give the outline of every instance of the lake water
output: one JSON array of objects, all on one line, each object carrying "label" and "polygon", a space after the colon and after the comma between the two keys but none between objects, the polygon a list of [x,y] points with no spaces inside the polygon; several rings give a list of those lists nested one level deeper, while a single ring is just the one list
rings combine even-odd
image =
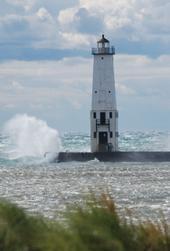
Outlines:
[{"label": "lake water", "polygon": [[[32,136],[34,132],[38,130],[44,134],[44,130],[39,130],[42,126],[42,124],[37,127],[33,126],[23,130],[13,125],[13,133],[8,133],[11,127],[7,126],[8,130],[0,134],[0,197],[5,198],[18,204],[30,212],[40,213],[48,217],[56,217],[58,211],[63,211],[68,204],[82,203],[83,199],[88,193],[92,191],[99,194],[107,190],[120,208],[130,208],[137,217],[156,219],[161,211],[170,222],[170,163],[106,163],[95,160],[84,163],[79,162],[57,163],[52,163],[48,160],[44,160],[43,153],[54,144],[56,151],[61,149],[64,151],[90,151],[90,140],[89,135],[80,133],[74,134],[69,133],[59,136],[44,126],[49,134],[46,140],[50,142],[46,148],[43,148],[41,142],[42,136],[40,132],[39,138],[29,140],[29,132]],[[119,145],[121,150],[129,150],[166,151],[170,150],[170,132],[155,132],[128,132],[120,133]],[[54,141],[57,141],[57,147]]]}]

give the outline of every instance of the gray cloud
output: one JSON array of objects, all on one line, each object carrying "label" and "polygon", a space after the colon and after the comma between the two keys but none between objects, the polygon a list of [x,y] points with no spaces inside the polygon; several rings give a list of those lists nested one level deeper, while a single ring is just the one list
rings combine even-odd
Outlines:
[{"label": "gray cloud", "polygon": [[[81,131],[82,127],[81,121],[84,121],[83,130],[88,131],[88,127],[89,113],[91,101],[92,73],[92,59],[76,58],[66,58],[58,61],[37,61],[31,62],[17,61],[1,62],[0,67],[0,103],[1,117],[5,117],[5,114],[12,114],[26,112],[37,115],[51,123],[58,125],[59,129],[70,130],[73,128],[77,131]],[[136,55],[132,56],[128,55],[120,55],[115,58],[116,85],[117,93],[118,108],[120,112],[120,120],[119,124],[121,129],[142,129],[141,124],[144,129],[168,129],[170,121],[168,115],[170,111],[170,100],[169,98],[170,88],[169,84],[170,80],[169,70],[170,64],[170,56],[162,56],[156,59],[152,59],[145,56]],[[70,114],[76,116],[73,125],[69,118]],[[131,117],[130,121],[127,117]]]},{"label": "gray cloud", "polygon": [[39,47],[37,48],[46,47],[50,47],[54,48],[58,46],[58,41],[57,36],[58,38],[58,33],[53,31],[56,29],[57,23],[50,15],[45,9],[40,9],[39,11],[32,16],[7,15],[7,16],[0,18],[0,32],[1,36],[0,43],[4,43],[16,46],[17,44],[23,47]]},{"label": "gray cloud", "polygon": [[84,8],[80,8],[75,14],[75,20],[77,20],[76,24],[78,32],[85,33],[97,34],[101,32],[102,29],[103,31],[104,25],[101,17],[93,15],[92,14],[88,12],[88,10]]},{"label": "gray cloud", "polygon": [[[63,8],[72,4],[76,4],[76,1],[72,0],[68,2],[64,0],[65,1],[60,2],[52,0],[47,1],[41,0],[22,0],[24,1],[16,0],[5,0],[0,3],[0,44],[9,44],[15,46],[25,47],[48,48],[60,48],[61,44],[59,32],[59,26],[57,20],[57,13]],[[9,46],[7,50],[10,50]]]},{"label": "gray cloud", "polygon": [[1,31],[5,36],[5,33],[7,37],[7,33],[10,39],[11,35],[12,34],[16,34],[16,37],[20,33],[21,35],[27,31],[28,31],[29,27],[29,23],[27,19],[26,18],[14,15],[9,15],[11,16],[7,16],[7,17],[0,20],[1,27]]},{"label": "gray cloud", "polygon": [[[97,5],[95,1],[85,0],[80,0],[79,3],[72,8],[68,8],[60,11],[59,20],[62,27],[66,27],[66,20],[68,20],[68,24],[71,24],[72,28],[76,32],[84,33],[85,32],[90,33],[94,33],[95,27],[97,27],[96,31],[99,33],[103,32],[103,30],[112,37],[116,37],[117,41],[119,39],[126,41],[143,41],[143,43],[147,43],[149,41],[160,43],[170,42],[169,29],[170,31],[169,20],[170,5],[169,1],[163,1],[159,0],[155,1],[150,0],[138,1],[140,0],[131,1],[125,0],[127,1],[116,0],[118,1],[110,0],[99,0]],[[89,27],[91,23],[92,27]]]},{"label": "gray cloud", "polygon": [[[97,2],[89,0],[72,0],[68,1],[40,0],[4,0],[0,5],[0,46],[1,58],[4,59],[6,54],[8,60],[11,51],[11,58],[22,59],[27,59],[28,51],[31,51],[32,58],[39,59],[39,54],[47,55],[47,59],[51,58],[45,50],[44,52],[40,49],[62,49],[60,48],[87,50],[92,46],[94,46],[98,35],[104,32],[110,39],[114,41],[119,52],[148,54],[154,56],[160,55],[164,53],[170,53],[169,43],[170,39],[169,33],[170,29],[169,15],[170,9],[170,3],[167,1],[156,0],[158,1],[148,0],[141,1],[101,0]],[[3,53],[5,47],[6,53]],[[42,51],[34,51],[39,49]],[[66,56],[63,51],[63,56]]]},{"label": "gray cloud", "polygon": [[4,0],[3,4],[3,8],[5,8],[5,10],[3,13],[9,12],[11,10],[15,11],[19,11],[26,14],[27,13],[32,13],[36,12],[39,8],[43,7],[48,9],[54,16],[60,10],[64,8],[69,7],[78,3],[78,0],[64,0],[60,1],[50,0],[20,0]]}]

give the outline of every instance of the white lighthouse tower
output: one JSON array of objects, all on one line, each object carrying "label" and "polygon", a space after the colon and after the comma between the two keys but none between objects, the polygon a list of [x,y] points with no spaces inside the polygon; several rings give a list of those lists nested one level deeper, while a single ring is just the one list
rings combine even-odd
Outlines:
[{"label": "white lighthouse tower", "polygon": [[92,100],[91,119],[91,152],[111,152],[118,151],[118,113],[116,103],[115,85],[113,63],[113,56],[115,53],[115,48],[110,46],[110,42],[102,34],[102,38],[97,42],[97,48],[92,48],[92,55],[94,55],[93,76]]}]

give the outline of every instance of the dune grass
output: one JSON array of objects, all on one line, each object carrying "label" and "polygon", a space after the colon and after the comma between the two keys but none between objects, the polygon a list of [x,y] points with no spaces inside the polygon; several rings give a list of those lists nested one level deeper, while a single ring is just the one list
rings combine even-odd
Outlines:
[{"label": "dune grass", "polygon": [[170,251],[170,226],[163,220],[158,224],[149,221],[142,223],[140,221],[133,223],[133,220],[126,216],[122,217],[119,216],[113,200],[108,195],[104,194],[97,198],[93,197],[93,199],[87,200],[84,206],[74,206],[68,209],[64,216],[65,218],[65,223],[49,220],[41,216],[31,216],[22,209],[6,201],[0,201],[0,251]]}]

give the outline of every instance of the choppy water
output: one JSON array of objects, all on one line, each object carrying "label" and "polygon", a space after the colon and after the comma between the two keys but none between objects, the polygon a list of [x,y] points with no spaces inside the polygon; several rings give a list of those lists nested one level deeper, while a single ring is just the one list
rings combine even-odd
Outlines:
[{"label": "choppy water", "polygon": [[[9,199],[31,212],[39,212],[49,217],[55,216],[57,210],[63,210],[67,204],[71,203],[82,202],[83,196],[88,194],[90,190],[98,194],[108,190],[119,206],[124,207],[132,208],[137,215],[145,218],[148,217],[155,219],[161,210],[164,213],[166,218],[170,221],[170,163],[103,163],[96,160],[85,163],[74,162],[64,163],[53,163],[43,162],[43,158],[29,157],[24,156],[14,159],[7,150],[11,143],[10,139],[1,134],[0,139],[0,197]],[[155,132],[129,132],[121,133],[119,146],[121,150],[170,150],[170,133],[166,132]],[[61,136],[61,142],[64,150],[75,151],[88,151],[90,142],[89,136],[85,134],[71,134],[69,133]]]}]

